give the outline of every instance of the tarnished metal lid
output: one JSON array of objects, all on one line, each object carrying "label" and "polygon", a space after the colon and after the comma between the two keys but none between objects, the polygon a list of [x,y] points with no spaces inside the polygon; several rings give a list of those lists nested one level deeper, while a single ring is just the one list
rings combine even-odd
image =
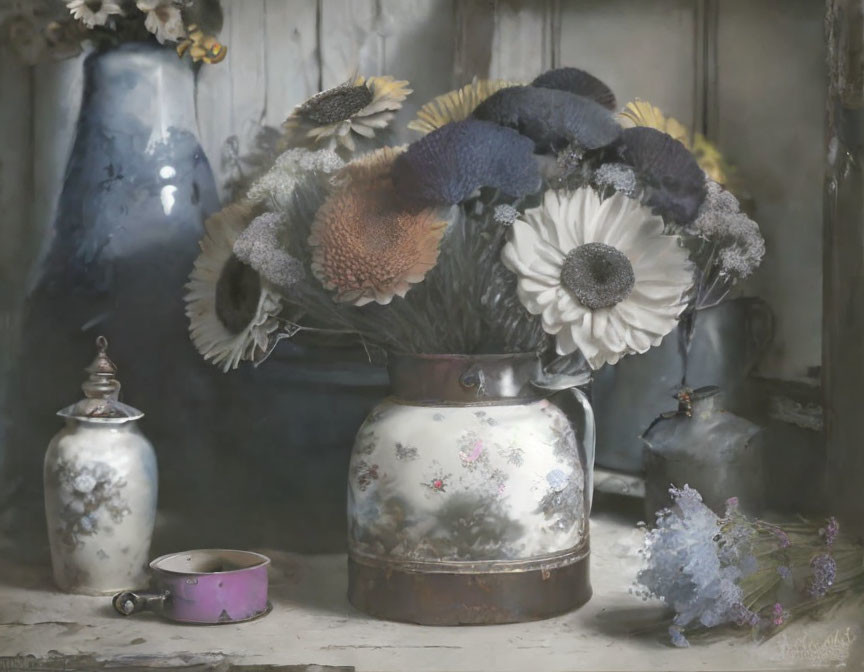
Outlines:
[{"label": "tarnished metal lid", "polygon": [[95,360],[84,370],[88,373],[88,377],[81,386],[85,398],[76,403],[61,410],[57,414],[62,417],[103,422],[124,422],[140,419],[144,415],[141,411],[118,400],[121,383],[116,379],[117,367],[107,355],[108,342],[104,336],[99,336],[96,341],[98,351]]}]

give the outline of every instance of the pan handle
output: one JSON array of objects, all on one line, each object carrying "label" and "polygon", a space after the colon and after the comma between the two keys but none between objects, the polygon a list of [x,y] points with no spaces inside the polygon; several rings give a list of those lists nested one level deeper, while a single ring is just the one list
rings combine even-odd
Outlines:
[{"label": "pan handle", "polygon": [[160,593],[143,592],[123,591],[114,596],[112,603],[116,611],[122,615],[127,616],[146,610],[158,610],[164,603],[168,596],[168,592],[164,591]]}]

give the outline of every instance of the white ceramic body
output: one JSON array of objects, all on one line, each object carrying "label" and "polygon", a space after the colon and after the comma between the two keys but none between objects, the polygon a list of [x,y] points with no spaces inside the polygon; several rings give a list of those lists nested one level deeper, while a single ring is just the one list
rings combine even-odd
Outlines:
[{"label": "white ceramic body", "polygon": [[359,431],[350,462],[348,497],[349,547],[353,557],[387,563],[396,562],[526,561],[577,549],[587,540],[590,491],[586,498],[586,471],[574,431],[563,411],[548,400],[495,404],[443,405],[413,404],[392,398],[379,403]]},{"label": "white ceramic body", "polygon": [[148,583],[147,568],[157,502],[157,466],[153,447],[134,421],[98,420],[86,421],[69,418],[65,427],[50,442],[44,461],[45,503],[54,578],[57,585],[64,591],[92,595],[112,594],[125,589],[146,587]]}]

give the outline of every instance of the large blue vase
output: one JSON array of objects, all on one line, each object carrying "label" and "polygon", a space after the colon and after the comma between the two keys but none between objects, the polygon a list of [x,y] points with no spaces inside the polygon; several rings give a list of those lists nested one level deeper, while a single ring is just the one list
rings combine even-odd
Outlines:
[{"label": "large blue vase", "polygon": [[[28,301],[16,370],[9,385],[5,458],[0,479],[18,502],[34,511],[41,503],[41,463],[49,440],[59,427],[54,412],[80,397],[81,370],[91,359],[96,335],[105,335],[123,381],[123,399],[146,413],[141,425],[155,446],[159,464],[161,522],[154,538],[154,552],[194,546],[279,546],[308,551],[338,550],[344,546],[344,486],[351,444],[357,426],[386,389],[385,372],[362,362],[284,344],[262,368],[245,365],[227,375],[205,362],[189,340],[183,289],[199,250],[204,218],[219,207],[213,174],[197,140],[194,72],[172,50],[148,44],[128,44],[89,56],[85,62],[85,87],[78,127],[54,221]],[[20,525],[41,531],[41,526],[19,515]]]},{"label": "large blue vase", "polygon": [[93,52],[84,62],[84,90],[78,124],[50,237],[46,240],[26,304],[21,346],[8,396],[6,447],[9,454],[5,480],[25,496],[38,487],[38,474],[48,439],[58,429],[54,412],[80,396],[76,387],[99,334],[106,336],[123,376],[125,398],[145,411],[147,431],[164,452],[189,453],[183,447],[197,439],[184,419],[195,415],[195,406],[208,405],[213,374],[199,359],[188,339],[182,290],[198,249],[204,217],[219,208],[212,171],[196,137],[193,69],[172,51],[154,44],[130,43],[115,49]]}]

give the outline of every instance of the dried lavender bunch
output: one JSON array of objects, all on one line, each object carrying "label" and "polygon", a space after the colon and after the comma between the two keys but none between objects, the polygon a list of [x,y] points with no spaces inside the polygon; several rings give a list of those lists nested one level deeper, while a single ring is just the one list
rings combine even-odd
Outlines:
[{"label": "dried lavender bunch", "polygon": [[686,487],[670,489],[675,505],[657,513],[656,528],[647,532],[641,551],[644,561],[633,591],[644,599],[659,598],[675,612],[668,632],[674,646],[689,646],[686,634],[703,634],[713,628],[728,626],[761,638],[770,637],[796,618],[817,614],[847,598],[864,595],[864,546],[840,534],[837,522],[832,516],[821,524],[805,520],[776,524],[746,516],[738,509],[737,500],[730,499],[722,518],[705,506],[697,490]]}]

